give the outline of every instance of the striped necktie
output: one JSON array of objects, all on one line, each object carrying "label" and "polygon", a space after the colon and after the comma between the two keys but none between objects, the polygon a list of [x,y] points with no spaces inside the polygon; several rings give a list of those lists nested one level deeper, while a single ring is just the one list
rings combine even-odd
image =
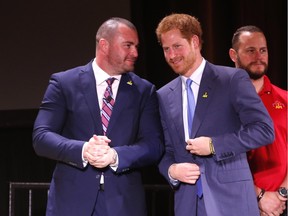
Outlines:
[{"label": "striped necktie", "polygon": [[112,114],[113,106],[115,101],[114,101],[112,89],[112,85],[115,79],[114,77],[111,77],[106,80],[108,86],[107,87],[104,93],[102,110],[101,111],[102,126],[104,135],[106,135],[107,127],[108,129],[108,124],[110,120],[110,118]]}]

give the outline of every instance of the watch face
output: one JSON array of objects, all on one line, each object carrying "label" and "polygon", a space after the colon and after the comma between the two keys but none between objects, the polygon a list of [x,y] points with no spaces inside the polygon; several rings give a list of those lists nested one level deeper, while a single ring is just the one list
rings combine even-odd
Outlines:
[{"label": "watch face", "polygon": [[287,189],[283,187],[282,187],[280,188],[279,189],[279,194],[284,197],[287,197]]}]

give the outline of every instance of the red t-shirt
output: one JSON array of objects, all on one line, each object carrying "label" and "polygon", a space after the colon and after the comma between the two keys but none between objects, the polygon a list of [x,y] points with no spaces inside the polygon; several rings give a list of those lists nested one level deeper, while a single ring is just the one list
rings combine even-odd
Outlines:
[{"label": "red t-shirt", "polygon": [[253,176],[255,185],[268,191],[276,191],[282,183],[284,179],[287,174],[287,91],[280,88],[272,84],[266,75],[264,78],[264,88],[258,94],[261,98],[271,117],[274,123],[275,139],[273,143],[248,152],[248,160]]}]

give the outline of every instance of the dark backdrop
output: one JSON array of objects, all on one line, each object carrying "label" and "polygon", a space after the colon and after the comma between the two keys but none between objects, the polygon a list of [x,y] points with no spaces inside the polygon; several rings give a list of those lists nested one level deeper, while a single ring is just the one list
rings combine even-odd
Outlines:
[{"label": "dark backdrop", "polygon": [[153,4],[144,0],[139,3],[139,1],[131,1],[132,5],[132,19],[136,24],[140,31],[141,41],[143,46],[139,46],[142,50],[138,65],[138,73],[142,74],[150,80],[160,87],[172,79],[175,75],[170,69],[164,61],[163,53],[156,40],[155,31],[158,23],[164,16],[174,12],[187,13],[198,17],[202,25],[204,43],[202,51],[203,56],[209,61],[216,64],[221,64],[230,66],[234,66],[233,62],[229,59],[228,51],[231,46],[231,42],[232,36],[236,29],[243,25],[256,25],[262,29],[266,35],[269,51],[269,69],[268,74],[272,82],[287,90],[287,0],[281,0],[276,1],[266,0],[243,0],[239,1],[209,0],[183,0],[179,1],[173,0],[167,0],[165,4],[161,1],[155,1]]},{"label": "dark backdrop", "polygon": [[[173,12],[184,12],[197,16],[202,24],[204,35],[203,55],[209,61],[213,63],[233,66],[228,55],[233,32],[240,26],[249,24],[256,25],[263,29],[267,36],[269,51],[269,76],[272,82],[287,90],[287,0],[281,0],[273,1],[257,0],[228,1],[224,0],[174,0],[158,1],[136,0],[102,1],[100,6],[96,0],[42,1],[31,0],[23,1],[0,1],[0,70],[1,74],[0,85],[0,142],[2,146],[0,167],[1,171],[0,184],[0,215],[8,215],[8,188],[11,181],[49,182],[55,162],[36,156],[32,148],[31,137],[32,127],[45,89],[46,89],[49,77],[52,73],[86,63],[94,57],[95,46],[94,41],[96,30],[103,21],[111,16],[120,16],[130,19],[138,27],[141,44],[139,61],[137,63],[135,73],[153,82],[159,88],[176,76],[165,63],[162,51],[156,40],[154,31],[158,23],[164,16]],[[144,183],[151,184],[165,184],[155,167],[148,167],[144,172]]]}]

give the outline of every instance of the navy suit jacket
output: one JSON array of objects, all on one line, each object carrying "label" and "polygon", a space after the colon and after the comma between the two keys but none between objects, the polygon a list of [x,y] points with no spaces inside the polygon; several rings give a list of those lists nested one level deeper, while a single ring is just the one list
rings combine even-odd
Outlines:
[{"label": "navy suit jacket", "polygon": [[[169,166],[174,163],[190,162],[198,164],[200,167],[204,198],[207,214],[215,216],[257,216],[259,213],[252,177],[246,157],[246,152],[272,142],[274,138],[274,134],[272,122],[266,109],[257,94],[245,70],[213,65],[206,61],[206,64],[200,85],[196,108],[194,115],[192,137],[208,136],[212,138],[216,153],[214,156],[207,156],[201,157],[193,155],[185,149],[186,144],[184,134],[182,100],[182,84],[180,76],[176,78],[158,91],[160,110],[165,139],[166,152],[159,165],[160,171],[169,183],[168,170]],[[196,186],[184,183],[180,183],[179,187],[175,189],[175,216],[196,216]]]},{"label": "navy suit jacket", "polygon": [[117,150],[119,161],[119,165],[116,173],[109,167],[102,169],[98,169],[89,165],[84,167],[81,155],[84,142],[88,141],[94,134],[103,135],[101,119],[97,96],[95,78],[92,68],[92,62],[86,65],[52,75],[41,105],[34,127],[33,136],[33,146],[37,154],[57,161],[50,187],[46,214],[56,216],[90,216],[94,207],[99,185],[100,175],[104,171],[105,181],[105,201],[109,216],[119,215],[124,216],[146,216],[146,211],[144,191],[141,179],[140,168],[158,162],[164,150],[162,129],[155,86],[131,72],[122,75],[112,115],[108,126],[107,135],[112,141],[110,145]]}]

